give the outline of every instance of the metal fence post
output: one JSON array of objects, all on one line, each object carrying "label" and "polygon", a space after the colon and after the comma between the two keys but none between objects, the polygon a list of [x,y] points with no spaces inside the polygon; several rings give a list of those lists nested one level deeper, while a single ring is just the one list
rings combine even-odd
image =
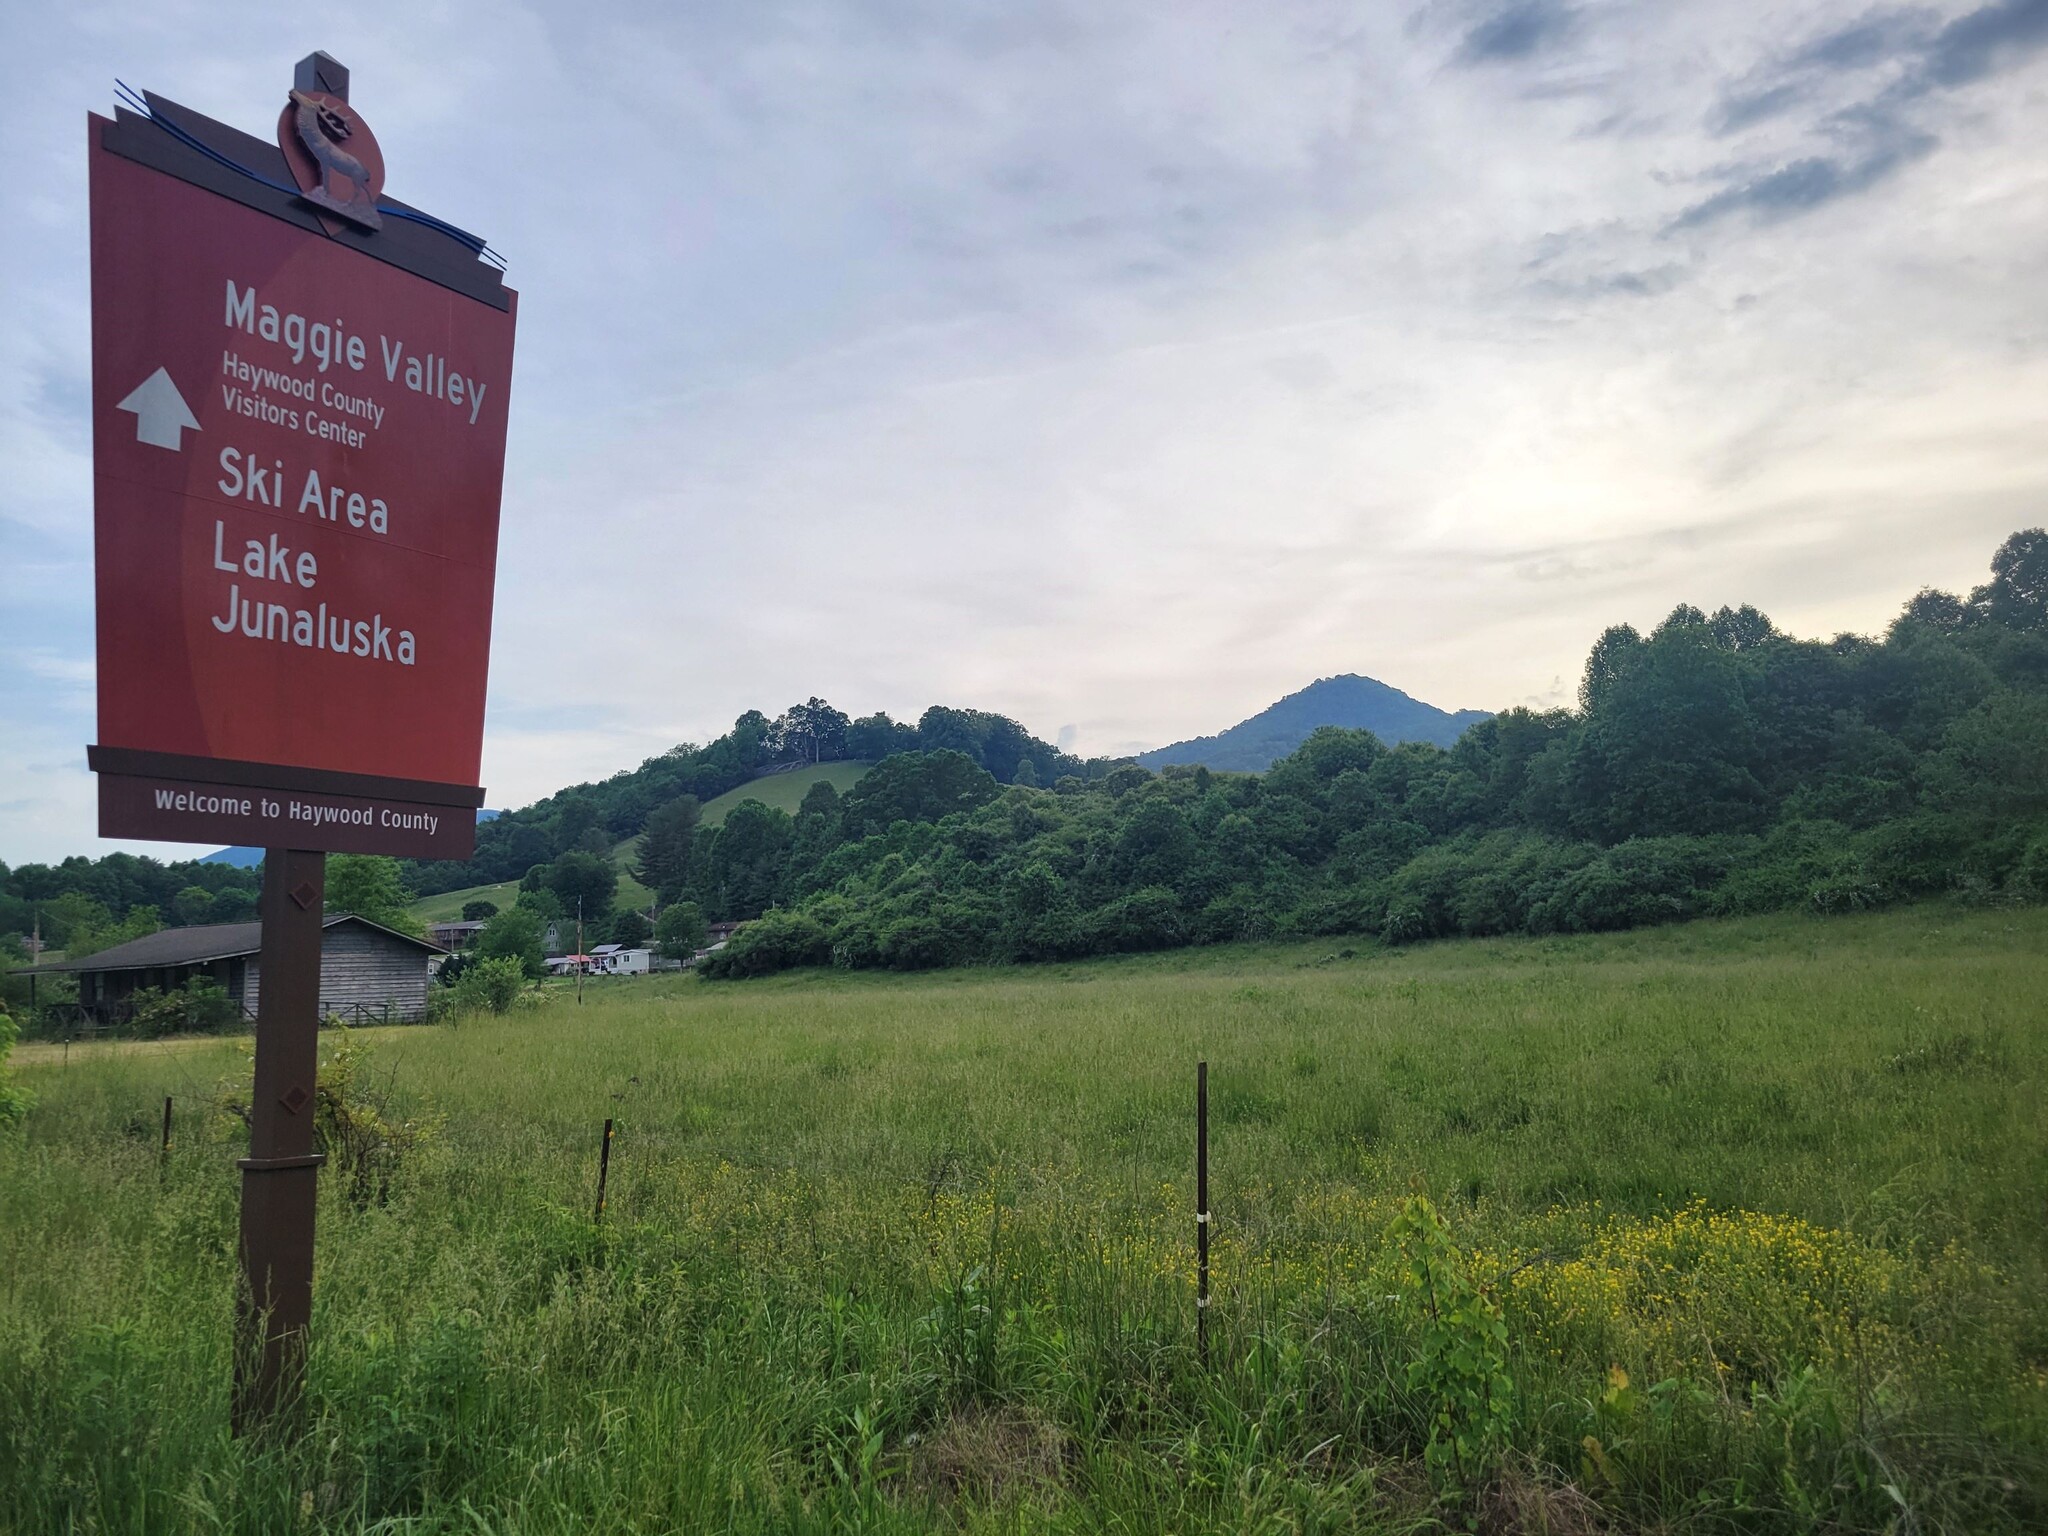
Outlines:
[{"label": "metal fence post", "polygon": [[594,1220],[601,1220],[606,1208],[606,1189],[609,1163],[614,1131],[614,1119],[607,1118],[604,1125],[601,1147],[600,1170]]}]

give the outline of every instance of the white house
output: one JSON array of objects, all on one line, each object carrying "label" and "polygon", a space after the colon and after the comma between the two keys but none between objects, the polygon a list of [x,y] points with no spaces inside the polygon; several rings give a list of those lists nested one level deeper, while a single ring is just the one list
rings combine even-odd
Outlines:
[{"label": "white house", "polygon": [[611,975],[642,975],[650,973],[653,951],[644,947],[631,948],[612,944],[597,947],[591,954],[599,974]]}]

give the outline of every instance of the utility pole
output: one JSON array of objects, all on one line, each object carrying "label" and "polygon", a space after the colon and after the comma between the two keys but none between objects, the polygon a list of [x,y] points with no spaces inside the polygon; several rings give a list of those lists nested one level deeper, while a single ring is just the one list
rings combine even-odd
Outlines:
[{"label": "utility pole", "polygon": [[583,1000],[583,980],[587,967],[587,953],[585,947],[583,908],[583,897],[579,894],[578,901],[577,980],[577,1002],[580,1007]]}]

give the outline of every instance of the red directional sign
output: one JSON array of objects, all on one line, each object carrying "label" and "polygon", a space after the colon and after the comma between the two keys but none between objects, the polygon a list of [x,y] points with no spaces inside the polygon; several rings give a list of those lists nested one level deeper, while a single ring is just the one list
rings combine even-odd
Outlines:
[{"label": "red directional sign", "polygon": [[509,291],[472,293],[376,254],[392,231],[363,232],[292,210],[287,189],[256,190],[282,206],[268,210],[120,152],[118,138],[170,132],[128,117],[91,122],[91,236],[99,737],[102,834],[462,858],[473,844],[516,305]]}]

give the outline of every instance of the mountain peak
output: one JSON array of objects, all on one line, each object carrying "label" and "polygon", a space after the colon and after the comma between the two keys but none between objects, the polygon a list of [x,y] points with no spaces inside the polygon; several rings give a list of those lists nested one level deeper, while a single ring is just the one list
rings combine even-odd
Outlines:
[{"label": "mountain peak", "polygon": [[1295,750],[1315,729],[1325,726],[1368,730],[1388,744],[1427,742],[1448,748],[1473,723],[1488,717],[1488,712],[1472,710],[1443,711],[1373,677],[1345,674],[1319,679],[1222,733],[1177,743],[1138,755],[1139,764],[1154,769],[1173,764],[1203,765],[1219,771],[1261,771]]}]

